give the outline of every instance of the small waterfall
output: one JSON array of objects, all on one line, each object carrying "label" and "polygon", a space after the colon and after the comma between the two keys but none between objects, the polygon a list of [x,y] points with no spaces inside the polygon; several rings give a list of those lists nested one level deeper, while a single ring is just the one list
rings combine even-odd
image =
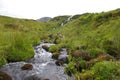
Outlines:
[{"label": "small waterfall", "polygon": [[73,16],[70,16],[68,19],[61,23],[61,26],[63,26],[71,20]]},{"label": "small waterfall", "polygon": [[[55,45],[53,44],[47,43],[43,43],[35,47],[34,48],[35,55],[34,58],[31,59],[27,62],[16,62],[7,64],[0,68],[0,70],[5,72],[11,76],[13,80],[46,80],[44,79],[48,80],[46,79],[51,80],[68,80],[69,77],[68,76],[64,74],[64,67],[62,66],[57,66],[55,63],[56,60],[55,60],[51,58],[52,56],[52,54],[51,53],[46,51],[46,50],[41,47],[44,45],[45,45],[49,47],[52,45]],[[27,64],[28,63],[33,65],[33,69],[31,70],[22,70],[21,67],[25,64]],[[60,58],[65,55],[66,56],[67,56],[67,52],[66,49],[63,49],[61,52],[61,56],[58,57]],[[73,80],[72,78],[71,80]]]}]

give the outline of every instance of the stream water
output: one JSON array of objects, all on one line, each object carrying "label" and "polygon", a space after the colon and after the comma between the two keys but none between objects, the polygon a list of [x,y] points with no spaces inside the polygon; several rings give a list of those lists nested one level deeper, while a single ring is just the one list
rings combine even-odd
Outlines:
[{"label": "stream water", "polygon": [[66,20],[60,24],[62,25],[60,26],[63,26],[69,22],[72,18],[74,16],[71,16],[66,19],[68,20]]},{"label": "stream water", "polygon": [[[55,60],[51,58],[52,56],[53,55],[49,52],[48,52],[41,47],[44,45],[45,45],[49,47],[50,46],[55,44],[46,43],[42,43],[39,45],[34,47],[34,51],[35,53],[34,58],[33,58],[26,62],[16,62],[7,64],[0,68],[0,70],[5,72],[11,76],[13,80],[72,80],[74,79],[70,79],[64,72],[64,67],[62,66],[57,66],[55,63],[56,60]],[[25,64],[27,63],[31,64],[33,65],[33,69],[31,70],[22,70],[21,67]],[[60,59],[63,55],[63,57],[67,56],[67,52],[66,49],[64,49],[61,51],[61,55],[59,57]]]}]

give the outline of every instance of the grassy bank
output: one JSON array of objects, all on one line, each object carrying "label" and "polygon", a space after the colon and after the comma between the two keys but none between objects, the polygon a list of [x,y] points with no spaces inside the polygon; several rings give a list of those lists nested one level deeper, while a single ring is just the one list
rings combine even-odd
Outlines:
[{"label": "grassy bank", "polygon": [[46,39],[46,36],[51,26],[51,24],[47,23],[38,22],[34,20],[20,19],[8,17],[2,16],[0,16],[0,66],[7,63],[7,62],[24,61],[29,59],[34,56],[33,46],[37,44],[39,44],[42,39]]},{"label": "grassy bank", "polygon": [[33,50],[33,46],[40,43],[41,40],[45,40],[47,42],[53,42],[57,44],[55,45],[50,47],[49,50],[50,51],[57,54],[54,55],[58,56],[59,54],[59,49],[63,47],[67,48],[68,53],[69,57],[69,62],[65,69],[67,74],[71,75],[75,75],[76,79],[77,80],[119,80],[120,72],[120,64],[118,60],[120,59],[120,9],[113,10],[113,11],[98,13],[87,13],[79,15],[76,15],[72,17],[71,21],[62,26],[61,27],[61,23],[65,21],[69,16],[58,16],[54,18],[48,22],[38,22],[34,20],[21,19],[13,18],[2,16],[0,16],[0,67],[8,62],[20,61],[24,61],[30,59],[34,54]]},{"label": "grassy bank", "polygon": [[[62,27],[58,27],[56,30],[52,31],[52,36],[54,36],[53,42],[55,40],[56,43],[58,44],[51,48],[50,47],[50,51],[58,52],[55,50],[59,50],[61,47],[65,47],[68,49],[69,59],[69,63],[66,68],[66,71],[69,75],[72,74],[76,75],[76,79],[79,80],[110,80],[114,79],[119,80],[119,78],[117,78],[120,74],[120,72],[116,72],[115,73],[117,74],[114,74],[114,69],[117,71],[119,71],[120,69],[120,67],[117,66],[118,65],[120,66],[120,63],[118,62],[113,61],[116,60],[120,59],[120,17],[120,9],[113,10],[113,11],[98,13],[87,13],[80,15],[73,16],[72,20],[63,26]],[[100,72],[95,71],[96,67],[97,64],[102,67],[99,67],[97,66],[97,68],[103,68],[107,69],[103,71],[100,70]],[[112,76],[111,78],[109,75],[109,74]],[[109,64],[113,64],[114,65],[109,65]],[[106,63],[104,64],[102,65],[102,63]],[[62,37],[60,36],[61,34],[62,36]],[[113,60],[112,62],[110,61]],[[108,72],[107,70],[108,68]],[[106,74],[103,74],[104,73]]]}]

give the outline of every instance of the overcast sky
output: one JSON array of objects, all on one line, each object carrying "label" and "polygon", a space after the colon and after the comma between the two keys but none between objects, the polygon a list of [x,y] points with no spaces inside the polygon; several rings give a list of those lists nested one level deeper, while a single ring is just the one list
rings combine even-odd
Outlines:
[{"label": "overcast sky", "polygon": [[41,17],[43,17],[47,16],[52,17],[60,15],[72,15],[84,13],[89,12],[99,12],[113,10],[119,8],[120,8],[120,0],[0,0],[0,15],[5,15],[9,16],[22,18],[37,19]]}]

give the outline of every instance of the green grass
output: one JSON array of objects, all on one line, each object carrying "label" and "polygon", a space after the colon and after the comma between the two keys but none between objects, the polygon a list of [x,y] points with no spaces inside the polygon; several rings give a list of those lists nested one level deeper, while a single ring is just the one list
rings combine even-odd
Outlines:
[{"label": "green grass", "polygon": [[[71,20],[63,26],[59,25],[66,20],[69,16],[58,16],[54,18],[48,22],[38,22],[34,20],[20,19],[2,16],[0,16],[0,67],[8,62],[21,61],[25,61],[29,59],[34,56],[33,46],[38,44],[42,41],[40,40],[44,40],[47,42],[54,42],[57,44],[55,45],[50,47],[48,51],[54,52],[54,54],[59,52],[60,48],[67,48],[67,49],[69,56],[69,62],[67,66],[66,67],[66,72],[69,73],[73,74],[76,76],[76,80],[80,80],[80,78],[83,80],[89,79],[90,80],[94,79],[97,80],[109,80],[116,79],[116,80],[120,73],[117,65],[120,65],[119,63],[114,61],[110,61],[109,57],[106,59],[99,57],[98,55],[102,54],[106,55],[110,55],[116,59],[120,58],[120,9],[113,10],[113,11],[98,13],[87,13],[79,15],[75,15]],[[79,50],[80,51],[88,53],[88,55],[90,55],[91,60],[87,62],[84,58],[78,57],[73,57],[71,54],[77,50],[79,54]],[[102,70],[98,73],[96,69],[98,69],[99,65]],[[88,63],[91,62],[90,67],[88,67],[87,63]],[[114,72],[114,70],[118,70],[118,72]],[[107,75],[103,75],[104,72]],[[110,76],[110,77],[107,76],[111,75]]]},{"label": "green grass", "polygon": [[33,57],[34,56],[34,52],[33,47],[35,45],[40,44],[40,43],[42,39],[46,39],[47,37],[46,38],[49,28],[53,26],[50,25],[52,24],[39,22],[32,20],[20,19],[7,17],[3,16],[0,16],[0,66],[1,66],[7,62],[24,61],[25,61]]},{"label": "green grass", "polygon": [[[91,58],[95,58],[100,54],[108,54],[116,58],[120,58],[120,24],[120,9],[118,9],[113,11],[98,13],[89,13],[83,14],[74,18],[68,23],[66,24],[62,27],[57,28],[56,30],[52,31],[53,36],[54,36],[58,33],[63,35],[64,37],[65,38],[60,38],[56,41],[58,41],[58,44],[56,46],[66,47],[67,48],[70,55],[79,47],[80,47],[79,50],[82,50],[89,53],[91,57]],[[70,60],[68,65],[67,68],[68,71],[66,72],[69,72],[69,70],[75,75],[76,75],[80,73],[79,68],[76,68],[75,65],[76,61],[74,61],[74,56],[73,59]],[[82,60],[78,60],[79,64],[81,61]],[[103,80],[102,78],[101,78],[97,80]],[[78,75],[77,77],[81,77],[82,76]],[[85,71],[87,71],[88,67],[87,70],[85,67]],[[100,74],[103,76],[101,72]],[[105,80],[109,80],[107,79],[109,78],[105,79]],[[96,61],[95,63],[97,63]],[[79,65],[78,67],[80,67]],[[111,75],[113,75],[112,73]],[[77,80],[79,80],[78,78]],[[114,61],[113,62],[114,64]],[[109,74],[109,71],[108,72]],[[91,75],[91,72],[90,73]]]}]

